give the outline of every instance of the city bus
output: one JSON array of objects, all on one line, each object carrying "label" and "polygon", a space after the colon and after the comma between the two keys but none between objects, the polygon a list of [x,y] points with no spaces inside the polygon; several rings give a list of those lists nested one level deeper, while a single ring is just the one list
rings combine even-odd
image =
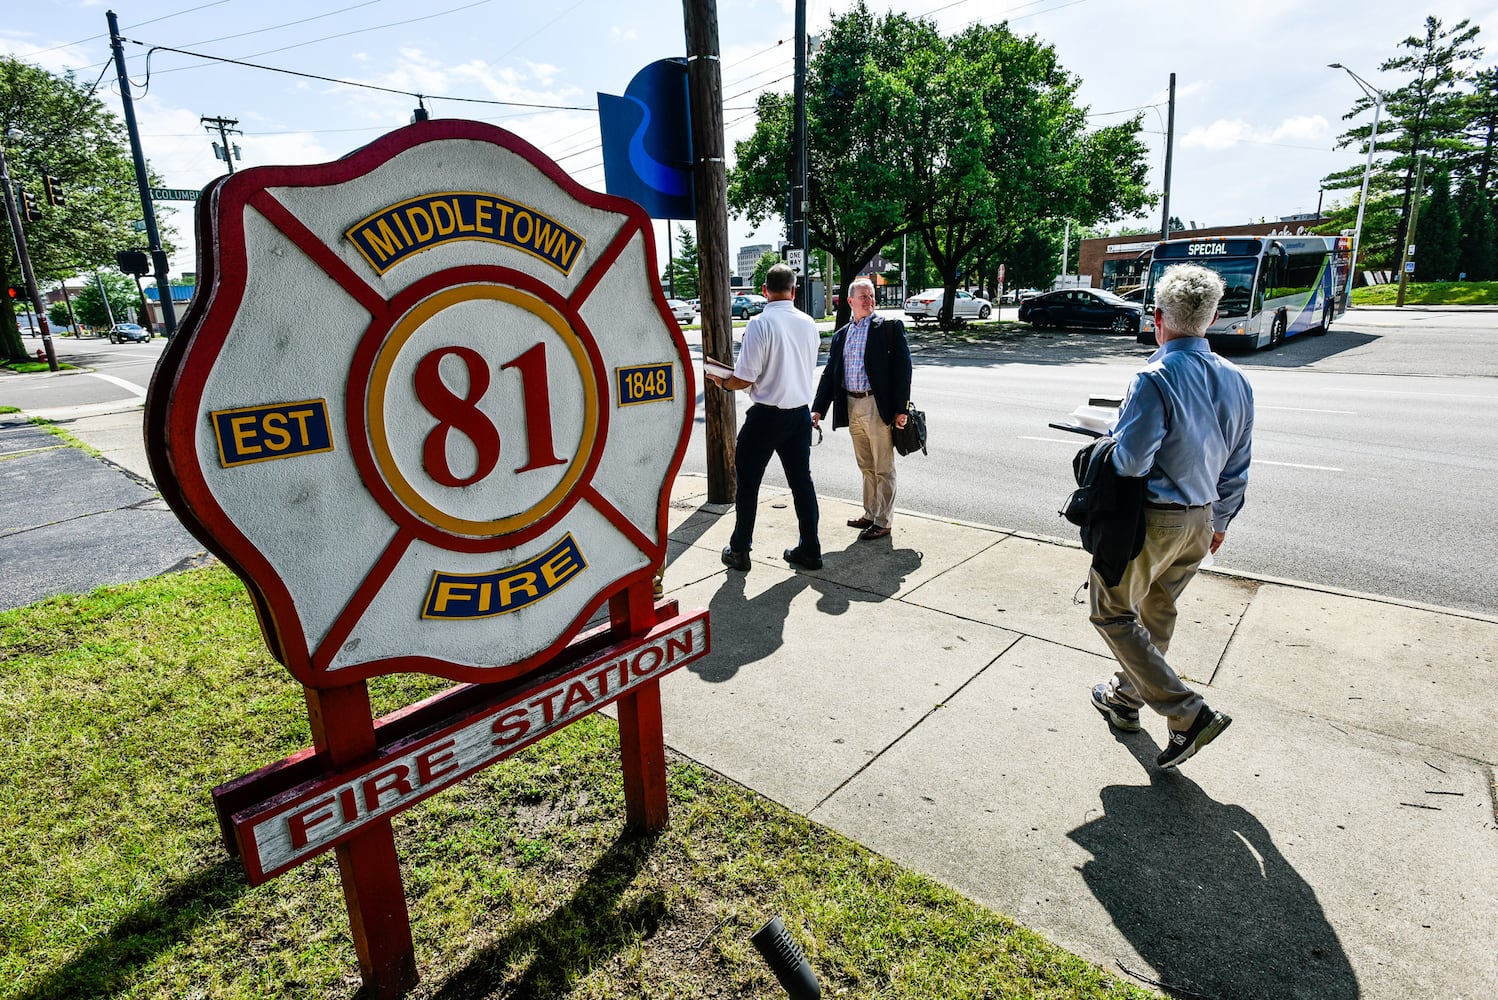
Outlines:
[{"label": "city bus", "polygon": [[1159,242],[1153,252],[1144,294],[1144,319],[1138,337],[1140,344],[1155,344],[1153,288],[1163,271],[1174,263],[1195,263],[1211,269],[1222,277],[1226,286],[1217,321],[1208,328],[1208,340],[1215,349],[1272,347],[1299,333],[1324,334],[1333,320],[1345,313],[1348,302],[1352,239],[1339,236],[1267,236],[1182,239]]}]

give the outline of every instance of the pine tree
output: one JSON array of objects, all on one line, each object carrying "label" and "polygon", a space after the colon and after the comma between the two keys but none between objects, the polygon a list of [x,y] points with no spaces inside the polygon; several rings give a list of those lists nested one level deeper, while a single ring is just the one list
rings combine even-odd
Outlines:
[{"label": "pine tree", "polygon": [[1457,277],[1461,227],[1457,211],[1450,192],[1450,178],[1446,168],[1438,166],[1432,173],[1431,184],[1432,194],[1424,201],[1419,218],[1416,237],[1417,251],[1417,274],[1422,281],[1451,281]]},{"label": "pine tree", "polygon": [[1461,219],[1461,243],[1457,267],[1458,273],[1465,273],[1467,281],[1483,281],[1498,280],[1498,236],[1495,232],[1494,221],[1489,200],[1479,188],[1477,181],[1469,177],[1463,182],[1458,200],[1458,213]]},{"label": "pine tree", "polygon": [[[1380,71],[1406,74],[1405,84],[1385,93],[1360,250],[1360,268],[1394,267],[1406,232],[1413,196],[1415,165],[1420,152],[1440,162],[1474,152],[1464,137],[1472,117],[1471,96],[1460,88],[1470,77],[1469,66],[1482,55],[1482,47],[1473,43],[1480,29],[1465,19],[1446,29],[1439,17],[1426,17],[1423,35],[1406,37],[1400,44],[1408,52],[1382,62]],[[1328,190],[1358,189],[1365,173],[1362,164],[1327,175],[1322,184]],[[1340,145],[1367,149],[1372,122],[1349,129],[1339,139]],[[1372,109],[1372,99],[1363,94],[1343,118],[1359,117]],[[1345,225],[1340,215],[1355,216],[1356,196],[1349,208],[1333,212],[1334,225]]]}]

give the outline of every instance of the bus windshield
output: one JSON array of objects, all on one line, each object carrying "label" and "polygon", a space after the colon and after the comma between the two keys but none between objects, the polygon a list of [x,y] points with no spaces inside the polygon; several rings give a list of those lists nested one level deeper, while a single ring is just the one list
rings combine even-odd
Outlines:
[{"label": "bus windshield", "polygon": [[[1218,273],[1224,281],[1226,288],[1218,310],[1220,319],[1248,316],[1253,297],[1253,285],[1258,259],[1251,257],[1228,257],[1215,259],[1209,258],[1196,259],[1191,261]],[[1152,263],[1147,300],[1153,303],[1153,287],[1167,266],[1183,262],[1176,260],[1159,260]]]}]

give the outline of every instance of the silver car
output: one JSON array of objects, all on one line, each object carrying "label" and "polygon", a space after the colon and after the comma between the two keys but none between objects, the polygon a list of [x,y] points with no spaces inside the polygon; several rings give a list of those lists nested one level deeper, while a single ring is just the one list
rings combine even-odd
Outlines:
[{"label": "silver car", "polygon": [[[914,322],[935,321],[940,318],[944,296],[944,289],[930,289],[911,296],[905,303],[905,312]],[[992,309],[991,302],[960,289],[955,294],[953,309],[953,319],[988,319]]]}]

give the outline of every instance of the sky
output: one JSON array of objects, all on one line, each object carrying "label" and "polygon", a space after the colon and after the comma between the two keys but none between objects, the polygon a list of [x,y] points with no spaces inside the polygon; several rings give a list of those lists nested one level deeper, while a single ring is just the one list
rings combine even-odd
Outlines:
[{"label": "sky", "polygon": [[[473,118],[506,128],[542,149],[587,188],[605,190],[595,94],[621,94],[636,71],[653,60],[686,54],[680,0],[169,0],[30,0],[10,6],[0,25],[0,52],[98,86],[105,103],[119,111],[119,86],[110,58],[106,9],[118,15],[146,157],[168,187],[199,188],[227,169],[214,155],[201,116],[238,119],[239,167],[327,162],[409,122],[417,100],[409,96],[311,78],[308,74],[422,95],[433,118]],[[1363,162],[1356,148],[1337,149],[1337,135],[1370,116],[1342,121],[1361,91],[1348,75],[1327,65],[1339,61],[1374,86],[1390,90],[1405,81],[1377,69],[1432,14],[1449,26],[1464,18],[1483,28],[1484,66],[1498,65],[1498,0],[1430,0],[1423,6],[1379,0],[1316,7],[1305,0],[1263,0],[1230,4],[1212,0],[904,0],[869,0],[870,9],[925,17],[950,34],[974,22],[999,23],[1053,45],[1063,66],[1080,80],[1078,99],[1097,126],[1117,123],[1142,109],[1152,191],[1162,190],[1169,75],[1176,73],[1175,143],[1172,158],[1171,215],[1204,226],[1238,224],[1316,211],[1322,176]],[[789,92],[793,66],[794,0],[717,0],[727,147],[752,132],[754,95],[764,88]],[[171,273],[197,270],[190,211],[166,202],[157,209],[179,232]],[[780,225],[769,221],[757,230],[730,215],[730,257],[745,243],[777,243]],[[808,0],[808,29],[813,35],[854,4],[850,0]],[[206,61],[167,48],[239,60],[291,73]],[[1332,192],[1326,205],[1355,198],[1355,192]],[[655,231],[664,261],[664,222]],[[1160,225],[1154,211],[1139,224]]]}]

